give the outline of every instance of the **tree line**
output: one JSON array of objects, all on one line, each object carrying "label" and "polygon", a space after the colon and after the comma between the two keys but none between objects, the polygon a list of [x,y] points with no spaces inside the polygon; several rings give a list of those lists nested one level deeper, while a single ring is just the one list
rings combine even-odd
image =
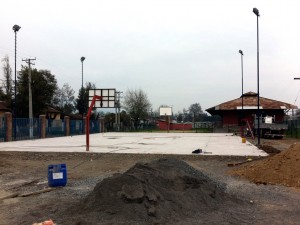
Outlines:
[{"label": "tree line", "polygon": [[[48,106],[53,107],[66,115],[75,114],[85,114],[88,110],[88,89],[97,89],[96,85],[91,82],[86,82],[85,86],[79,89],[77,98],[75,96],[75,92],[67,82],[61,87],[58,86],[56,77],[50,70],[33,68],[31,71],[31,82],[33,109],[33,114],[35,118],[42,114],[45,114]],[[5,101],[8,108],[13,109],[14,107],[14,92],[16,88],[16,117],[23,118],[28,118],[29,110],[28,106],[29,98],[28,92],[29,70],[28,66],[22,66],[17,76],[17,83],[16,87],[12,78],[12,71],[8,56],[5,56],[2,60],[2,67],[3,75],[2,84],[0,88],[0,101]],[[120,116],[122,123],[127,125],[134,124],[135,127],[142,121],[150,120],[159,117],[159,109],[155,110],[152,109],[152,105],[148,98],[147,94],[142,89],[128,89],[125,93],[122,99],[122,103],[116,104],[122,109]],[[178,122],[196,122],[206,120],[210,117],[207,114],[203,112],[200,103],[193,103],[187,110],[185,109],[176,113],[171,117]],[[115,113],[108,112],[106,114],[94,111],[94,116],[105,116],[106,120],[113,123],[115,119]]]},{"label": "tree line", "polygon": [[[84,87],[79,90],[77,98],[74,97],[75,92],[70,85],[66,83],[61,87],[58,86],[56,77],[50,70],[31,68],[31,87],[32,91],[33,113],[34,117],[37,117],[42,114],[45,114],[48,106],[54,107],[61,112],[68,115],[74,113],[84,114],[87,110],[88,106],[88,89],[95,89],[95,85],[90,82],[87,82]],[[12,71],[8,56],[5,56],[2,60],[2,67],[3,75],[2,84],[0,88],[0,101],[5,101],[8,108],[13,109],[15,104],[17,109],[14,116],[21,118],[27,118],[29,113],[29,94],[28,96],[29,88],[29,68],[26,66],[21,66],[21,70],[18,72],[16,86],[14,81],[12,78]],[[14,97],[16,94],[16,103]]]}]

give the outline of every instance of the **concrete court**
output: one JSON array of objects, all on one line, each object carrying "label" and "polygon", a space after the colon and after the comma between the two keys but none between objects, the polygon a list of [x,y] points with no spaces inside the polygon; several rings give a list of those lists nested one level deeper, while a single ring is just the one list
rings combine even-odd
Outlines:
[{"label": "concrete court", "polygon": [[[161,154],[171,154],[192,155],[192,151],[196,149],[202,149],[203,153],[197,155],[222,155],[245,156],[268,156],[265,152],[248,142],[242,143],[241,137],[226,133],[227,134],[221,133],[115,133],[110,133],[90,134],[90,147],[89,152],[108,153]],[[75,136],[52,138],[31,140],[0,143],[0,151],[19,151],[42,152],[86,152],[86,135],[79,135]]]}]

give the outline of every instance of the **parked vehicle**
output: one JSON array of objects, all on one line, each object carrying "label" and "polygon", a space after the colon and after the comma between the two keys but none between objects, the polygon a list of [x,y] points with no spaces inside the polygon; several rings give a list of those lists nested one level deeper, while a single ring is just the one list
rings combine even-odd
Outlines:
[{"label": "parked vehicle", "polygon": [[[269,138],[282,139],[284,136],[285,131],[288,129],[288,125],[283,123],[274,122],[275,120],[275,118],[270,116],[265,116],[267,117],[262,117],[260,121],[260,127],[261,137],[265,138]],[[255,132],[257,135],[258,124],[257,117],[254,121],[254,126]]]}]

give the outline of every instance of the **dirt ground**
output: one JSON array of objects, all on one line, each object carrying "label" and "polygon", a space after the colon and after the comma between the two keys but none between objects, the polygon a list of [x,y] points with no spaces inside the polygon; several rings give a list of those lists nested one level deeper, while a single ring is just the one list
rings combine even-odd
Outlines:
[{"label": "dirt ground", "polygon": [[[131,154],[61,153],[0,152],[0,224],[31,224],[51,219],[57,224],[162,224],[299,224],[300,218],[300,189],[275,183],[271,185],[267,182],[250,182],[246,176],[238,176],[231,171],[245,170],[247,164],[258,162],[266,159],[251,158],[251,163],[237,164],[248,161],[249,157],[211,156],[194,155],[188,156],[178,156]],[[65,163],[67,167],[67,183],[66,187],[49,188],[47,175],[48,165]],[[261,144],[273,154],[267,158],[275,157],[288,149],[299,140],[285,138],[281,140],[262,139]]]}]

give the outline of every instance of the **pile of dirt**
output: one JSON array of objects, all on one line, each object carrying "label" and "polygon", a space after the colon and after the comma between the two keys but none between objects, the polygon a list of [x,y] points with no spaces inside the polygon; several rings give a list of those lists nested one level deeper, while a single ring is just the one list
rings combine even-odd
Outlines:
[{"label": "pile of dirt", "polygon": [[260,184],[278,184],[286,186],[290,186],[300,188],[300,143],[294,143],[290,148],[275,155],[258,161],[254,161],[248,164],[242,166],[231,171],[229,173],[244,177],[255,183]]},{"label": "pile of dirt", "polygon": [[183,161],[172,158],[165,158],[146,163],[138,163],[126,172],[122,174],[117,174],[104,180],[96,185],[94,189],[80,204],[68,212],[74,215],[84,215],[84,219],[82,219],[76,224],[88,224],[88,217],[98,218],[100,224],[104,222],[108,223],[117,224],[121,221],[125,224],[131,224],[133,220],[135,224],[170,224],[170,221],[178,221],[184,221],[184,218],[189,219],[197,215],[197,219],[206,220],[213,220],[214,212],[218,211],[215,217],[218,215],[224,219],[227,213],[222,214],[218,209],[227,208],[226,202],[232,202],[232,205],[237,204],[238,200],[230,197],[225,191],[225,185],[217,183],[201,172],[193,168]]}]

